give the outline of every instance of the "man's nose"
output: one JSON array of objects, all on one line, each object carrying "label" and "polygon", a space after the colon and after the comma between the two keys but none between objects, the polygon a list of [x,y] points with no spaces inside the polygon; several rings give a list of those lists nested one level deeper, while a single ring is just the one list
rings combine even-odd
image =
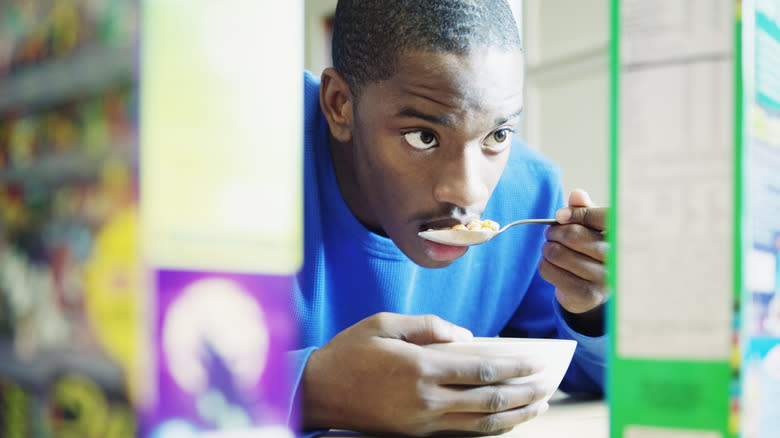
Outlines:
[{"label": "man's nose", "polygon": [[485,204],[489,195],[489,188],[485,185],[483,172],[489,171],[489,167],[483,162],[485,159],[480,148],[467,147],[450,156],[439,164],[437,181],[434,187],[434,197],[438,202],[451,204],[461,207],[470,207]]}]

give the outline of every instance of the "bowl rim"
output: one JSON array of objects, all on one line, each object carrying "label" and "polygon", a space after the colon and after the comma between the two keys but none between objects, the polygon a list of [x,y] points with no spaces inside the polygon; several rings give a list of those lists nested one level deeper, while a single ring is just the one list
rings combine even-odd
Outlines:
[{"label": "bowl rim", "polygon": [[557,344],[576,345],[577,341],[572,339],[544,338],[531,338],[509,337],[475,337],[472,340],[466,341],[441,342],[428,344],[425,345],[464,345],[487,344],[531,344],[545,344],[543,343]]}]

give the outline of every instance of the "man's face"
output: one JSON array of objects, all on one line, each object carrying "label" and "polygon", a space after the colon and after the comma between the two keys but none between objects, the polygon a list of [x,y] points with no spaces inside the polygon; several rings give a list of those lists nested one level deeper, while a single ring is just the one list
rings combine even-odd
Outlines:
[{"label": "man's face", "polygon": [[522,54],[520,50],[510,51],[491,49],[463,55],[449,53],[413,52],[401,56],[398,72],[390,79],[363,87],[354,111],[351,145],[347,146],[352,166],[348,176],[339,175],[339,181],[348,204],[360,221],[373,230],[385,233],[413,261],[424,267],[444,267],[465,253],[468,248],[447,246],[424,240],[417,235],[418,231],[449,226],[480,217],[499,179],[508,159],[513,128],[518,123],[523,104]]}]

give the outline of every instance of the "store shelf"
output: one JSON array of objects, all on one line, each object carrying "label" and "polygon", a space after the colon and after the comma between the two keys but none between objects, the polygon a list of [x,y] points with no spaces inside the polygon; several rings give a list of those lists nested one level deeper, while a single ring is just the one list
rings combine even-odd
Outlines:
[{"label": "store shelf", "polygon": [[93,46],[81,49],[70,57],[64,59],[48,61],[39,65],[28,67],[6,78],[0,80],[0,115],[14,110],[59,102],[75,95],[83,95],[101,91],[122,80],[133,80],[136,58],[135,45],[120,47]]},{"label": "store shelf", "polygon": [[6,382],[12,382],[29,391],[43,388],[55,378],[73,374],[82,375],[99,384],[112,395],[119,394],[122,390],[123,374],[120,368],[109,358],[99,351],[92,350],[82,351],[67,347],[47,348],[36,352],[34,356],[24,360],[19,358],[10,340],[6,338],[0,338],[0,355],[3,359],[0,363],[0,374]]},{"label": "store shelf", "polygon": [[134,148],[129,145],[122,145],[114,150],[99,157],[91,158],[77,152],[70,152],[57,155],[48,155],[29,165],[22,165],[0,169],[0,184],[11,183],[23,185],[35,184],[54,185],[75,181],[91,180],[97,177],[103,163],[109,159],[116,158],[123,162],[138,163]]}]

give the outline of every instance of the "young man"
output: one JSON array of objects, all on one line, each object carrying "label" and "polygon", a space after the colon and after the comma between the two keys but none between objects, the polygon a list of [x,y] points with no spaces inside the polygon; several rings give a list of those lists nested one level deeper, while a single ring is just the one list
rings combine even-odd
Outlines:
[{"label": "young man", "polygon": [[[294,314],[301,327],[301,349],[290,353],[297,379],[296,396],[305,430],[336,428],[368,432],[425,435],[445,431],[496,433],[539,415],[548,407],[541,399],[555,389],[536,384],[500,385],[500,380],[535,373],[544,365],[534,358],[472,359],[420,347],[429,343],[469,339],[473,336],[559,337],[578,340],[577,352],[561,388],[572,393],[602,393],[606,341],[603,331],[603,307],[607,298],[604,283],[606,245],[603,235],[605,210],[592,207],[585,192],[573,192],[565,209],[558,167],[511,135],[523,108],[523,59],[520,38],[509,6],[501,0],[340,0],[336,11],[333,40],[334,68],[325,69],[320,80],[305,75],[305,256],[294,294]],[[469,248],[440,245],[418,237],[418,231],[458,224],[480,217],[506,223],[516,219],[557,217],[563,225],[518,227],[483,245]]]}]

